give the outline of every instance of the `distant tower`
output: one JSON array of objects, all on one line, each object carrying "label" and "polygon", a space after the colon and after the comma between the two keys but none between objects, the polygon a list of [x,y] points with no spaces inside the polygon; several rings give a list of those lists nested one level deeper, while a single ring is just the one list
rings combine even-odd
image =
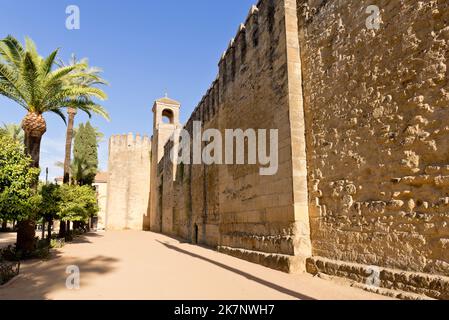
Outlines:
[{"label": "distant tower", "polygon": [[149,214],[150,218],[149,224],[144,227],[153,231],[160,232],[162,231],[162,217],[161,212],[157,210],[159,199],[159,182],[157,169],[160,161],[164,155],[164,146],[169,141],[175,130],[181,127],[179,120],[180,104],[177,100],[170,99],[167,95],[163,98],[156,100],[153,106],[153,127],[151,166],[151,173],[150,204]]}]

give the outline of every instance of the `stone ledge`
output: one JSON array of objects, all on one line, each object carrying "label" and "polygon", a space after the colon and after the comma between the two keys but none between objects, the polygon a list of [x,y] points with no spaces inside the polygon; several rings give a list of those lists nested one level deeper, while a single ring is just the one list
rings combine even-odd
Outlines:
[{"label": "stone ledge", "polygon": [[376,266],[379,271],[379,278],[380,282],[379,286],[375,287],[367,285],[367,280],[372,274],[372,266],[355,263],[333,260],[321,257],[312,257],[307,259],[306,266],[307,273],[316,274],[324,274],[349,279],[355,282],[354,286],[373,292],[402,299],[423,299],[428,298],[449,300],[449,277],[434,275],[423,273],[403,271],[403,270],[385,268]]},{"label": "stone ledge", "polygon": [[218,246],[217,249],[220,252],[238,258],[262,265],[269,268],[289,273],[302,273],[306,272],[306,257],[285,255],[281,254],[277,254],[254,251],[238,248],[229,247],[223,246]]}]

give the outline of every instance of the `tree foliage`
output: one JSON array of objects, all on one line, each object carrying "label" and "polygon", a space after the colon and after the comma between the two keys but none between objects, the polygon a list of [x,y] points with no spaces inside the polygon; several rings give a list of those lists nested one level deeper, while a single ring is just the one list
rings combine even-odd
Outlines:
[{"label": "tree foliage", "polygon": [[46,221],[51,221],[57,218],[60,209],[62,198],[61,193],[60,186],[56,184],[42,184],[39,189],[39,193],[41,200],[39,207],[39,215]]},{"label": "tree foliage", "polygon": [[40,172],[38,168],[30,168],[31,158],[25,154],[24,147],[7,136],[0,136],[0,218],[8,220],[20,220],[28,218],[35,214],[36,203],[38,199],[32,186],[36,184]]},{"label": "tree foliage", "polygon": [[0,136],[7,136],[9,137],[16,142],[23,144],[24,142],[24,133],[23,129],[18,125],[13,123],[11,124],[3,124],[3,125],[0,129]]},{"label": "tree foliage", "polygon": [[88,121],[85,125],[81,123],[76,133],[74,141],[73,156],[73,161],[71,170],[73,179],[80,185],[92,185],[98,170],[98,155],[97,132]]},{"label": "tree foliage", "polygon": [[92,187],[84,185],[85,186],[71,185],[64,185],[60,187],[61,196],[61,200],[59,208],[59,218],[63,221],[73,221],[88,222],[89,217],[97,215],[99,210],[97,202],[96,192]]},{"label": "tree foliage", "polygon": [[[70,173],[72,145],[74,134],[74,123],[75,117],[77,113],[77,109],[71,107],[67,109],[68,117],[67,129],[66,138],[65,154],[64,163],[64,173],[63,180],[64,184],[70,184]],[[83,70],[86,76],[75,79],[77,83],[86,87],[91,87],[101,85],[107,85],[107,82],[101,78],[100,74],[102,71],[101,69],[93,67],[88,67]],[[75,55],[72,55],[69,65],[75,65],[79,63]],[[83,58],[82,62],[88,65],[88,60]],[[65,64],[61,61],[59,65],[64,68]],[[109,120],[108,118],[105,119]]]},{"label": "tree foliage", "polygon": [[107,112],[99,105],[94,102],[94,98],[105,100],[107,95],[100,89],[83,83],[87,78],[91,81],[97,81],[96,74],[88,74],[84,72],[88,67],[85,61],[73,65],[54,68],[59,50],[53,51],[48,57],[44,58],[39,55],[35,44],[30,38],[26,38],[24,47],[15,37],[9,36],[0,41],[0,94],[16,102],[29,112],[40,114],[47,112],[55,113],[65,120],[65,116],[60,108],[72,107],[84,111],[90,116],[92,112],[108,118]]},{"label": "tree foliage", "polygon": [[[85,84],[86,79],[92,79],[93,83],[98,80],[84,72],[88,67],[86,63],[79,63],[69,66],[57,66],[56,61],[59,50],[55,50],[48,57],[42,57],[38,52],[35,44],[30,38],[26,38],[24,47],[15,37],[9,36],[0,41],[0,95],[14,101],[28,112],[22,121],[22,127],[25,133],[25,152],[31,156],[32,160],[30,167],[39,168],[41,143],[42,137],[48,129],[43,114],[51,112],[59,116],[66,122],[64,109],[71,108],[83,111],[89,115],[96,113],[108,118],[106,111],[94,99],[106,100],[106,94],[99,88]],[[27,221],[22,221],[18,224],[17,247],[26,252],[33,250],[35,237],[33,216]]]}]

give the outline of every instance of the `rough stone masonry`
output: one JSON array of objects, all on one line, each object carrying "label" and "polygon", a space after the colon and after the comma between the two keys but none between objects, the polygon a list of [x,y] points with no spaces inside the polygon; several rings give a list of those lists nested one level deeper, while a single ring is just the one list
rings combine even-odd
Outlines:
[{"label": "rough stone masonry", "polygon": [[[325,273],[366,283],[375,267],[379,272],[378,287],[449,300],[449,72],[447,66],[449,54],[449,2],[445,0],[262,0],[253,7],[219,62],[219,74],[184,126],[179,123],[179,103],[166,97],[156,101],[153,109],[154,117],[151,147],[133,149],[132,143],[122,155],[110,157],[110,175],[108,215],[111,228],[133,227],[160,232],[214,247],[223,252],[287,272]],[[169,154],[174,142],[169,139],[174,131],[182,127],[191,131],[194,121],[201,121],[204,129],[275,129],[279,129],[279,170],[275,176],[260,176],[258,165],[217,165],[173,164]],[[366,28],[367,9],[372,4],[380,9],[380,28]],[[132,165],[123,154],[140,154]],[[114,178],[127,182],[114,185]],[[116,136],[111,142],[112,149],[117,143]],[[139,222],[125,225],[121,220]],[[146,174],[129,176],[141,170]]]}]

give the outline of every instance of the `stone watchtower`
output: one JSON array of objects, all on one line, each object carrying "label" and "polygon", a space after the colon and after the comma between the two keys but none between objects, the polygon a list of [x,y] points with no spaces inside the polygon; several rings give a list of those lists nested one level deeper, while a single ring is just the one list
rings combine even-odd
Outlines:
[{"label": "stone watchtower", "polygon": [[151,152],[151,181],[150,194],[149,223],[145,223],[145,229],[149,229],[153,231],[160,232],[162,231],[162,213],[157,209],[159,202],[159,194],[158,190],[159,186],[158,169],[158,165],[164,154],[164,146],[169,141],[175,130],[181,127],[179,120],[180,104],[178,101],[166,97],[156,100],[153,106],[153,134]]},{"label": "stone watchtower", "polygon": [[150,171],[150,158],[151,148],[150,139],[146,136],[135,135],[131,134],[125,135],[117,135],[111,137],[109,143],[108,180],[108,193],[106,223],[106,230],[142,230],[143,226],[143,222],[147,213],[149,199]]}]

